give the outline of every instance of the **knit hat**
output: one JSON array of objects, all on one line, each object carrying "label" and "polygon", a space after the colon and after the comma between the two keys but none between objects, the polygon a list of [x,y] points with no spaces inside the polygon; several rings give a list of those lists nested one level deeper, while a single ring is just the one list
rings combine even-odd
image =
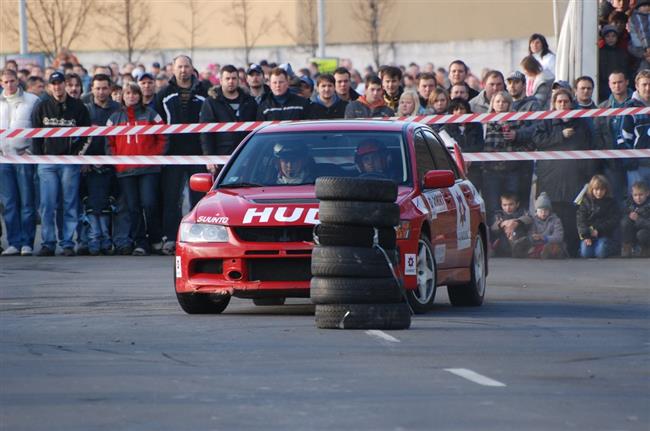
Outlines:
[{"label": "knit hat", "polygon": [[650,5],[650,0],[637,0],[636,4],[635,5],[635,9],[639,8],[640,6],[649,5]]},{"label": "knit hat", "polygon": [[535,202],[535,209],[551,209],[551,201],[546,192],[542,192],[538,197]]},{"label": "knit hat", "polygon": [[618,36],[618,30],[616,26],[611,24],[610,24],[603,26],[601,30],[601,36],[604,37],[609,33],[612,32],[616,33]]}]

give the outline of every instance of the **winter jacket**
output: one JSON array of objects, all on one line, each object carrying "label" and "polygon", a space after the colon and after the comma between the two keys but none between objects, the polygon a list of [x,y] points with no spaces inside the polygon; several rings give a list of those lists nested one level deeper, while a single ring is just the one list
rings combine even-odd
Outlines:
[{"label": "winter jacket", "polygon": [[[516,132],[515,142],[521,150],[530,150],[534,149],[532,142],[532,136],[536,127],[536,121],[521,121],[516,123],[518,125]],[[518,112],[525,112],[540,111],[544,109],[536,97],[532,96],[528,96],[518,100],[513,100],[512,110]]]},{"label": "winter jacket", "polygon": [[309,100],[297,95],[291,93],[288,91],[283,96],[277,97],[272,93],[267,94],[259,105],[257,112],[257,119],[261,121],[296,120],[302,120],[310,118],[310,104]]},{"label": "winter jacket", "polygon": [[[617,137],[621,135],[622,129],[623,116],[613,116],[611,117],[597,117],[593,119],[596,132],[593,142],[594,148],[603,150],[616,149],[620,149]],[[618,102],[611,94],[608,99],[597,106],[600,108],[606,109],[615,108],[620,108],[626,106],[632,94],[630,90],[628,97],[624,102]],[[605,166],[615,169],[621,169],[632,160],[610,159],[603,159],[602,161]],[[620,143],[624,145],[624,140]]]},{"label": "winter jacket", "polygon": [[532,218],[532,224],[529,233],[532,242],[532,234],[542,235],[544,243],[562,243],[564,240],[564,231],[561,220],[556,214],[552,213],[544,220],[541,219],[535,215]]},{"label": "winter jacket", "polygon": [[629,52],[634,56],[640,59],[642,58],[646,47],[650,47],[650,14],[639,12],[637,8],[630,16],[628,22],[628,28],[630,36],[630,43],[628,47]]},{"label": "winter jacket", "polygon": [[[255,121],[257,113],[257,104],[254,98],[240,90],[236,99],[228,99],[224,96],[221,88],[214,86],[208,92],[208,97],[204,102],[200,113],[199,122],[204,123]],[[201,140],[202,151],[204,155],[227,155],[231,154],[240,142],[247,136],[248,132],[221,132],[217,133],[201,133]]]},{"label": "winter jacket", "polygon": [[404,91],[403,87],[400,86],[396,95],[392,96],[388,95],[385,91],[383,97],[384,101],[388,107],[392,109],[393,111],[397,111],[401,95]]},{"label": "winter jacket", "polygon": [[546,107],[550,105],[551,92],[551,88],[554,78],[553,72],[546,69],[544,69],[542,73],[536,76],[533,85],[532,94],[529,95],[536,98],[542,107]]},{"label": "winter jacket", "polygon": [[[621,134],[618,138],[617,141],[620,148],[635,149],[646,149],[650,148],[650,114],[638,114],[640,115],[625,116],[622,121]],[[649,107],[650,103],[645,103],[635,91],[630,101],[628,102],[627,107]],[[635,159],[626,167],[632,170],[640,166],[650,166],[650,158],[643,158],[641,159]]]},{"label": "winter jacket", "polygon": [[459,145],[463,153],[468,152],[482,152],[484,149],[484,144],[483,129],[481,125],[477,123],[467,123],[465,124],[449,123],[443,126],[442,130],[446,131]]},{"label": "winter jacket", "polygon": [[490,106],[490,100],[488,100],[484,89],[475,97],[470,99],[469,103],[473,113],[488,113]]},{"label": "winter jacket", "polygon": [[601,101],[607,98],[611,93],[608,83],[609,75],[615,70],[623,71],[627,79],[631,82],[633,81],[630,68],[629,69],[630,60],[630,56],[628,52],[616,46],[613,47],[606,45],[599,49],[598,64],[598,100]]},{"label": "winter jacket", "polygon": [[[105,126],[111,115],[121,109],[121,105],[110,99],[106,108],[104,108],[96,104],[91,100],[91,102],[85,105],[89,112],[92,125]],[[104,155],[107,142],[106,137],[92,137],[90,143],[90,144],[84,153],[86,155]]]},{"label": "winter jacket", "polygon": [[527,211],[522,208],[519,208],[511,214],[506,213],[502,210],[495,211],[494,216],[494,220],[491,226],[491,230],[494,234],[500,232],[501,228],[499,225],[502,221],[509,220],[516,220],[520,223],[515,231],[520,235],[525,235],[533,222],[532,218]]},{"label": "winter jacket", "polygon": [[[486,152],[509,152],[517,150],[516,141],[507,141],[504,137],[504,132],[511,130],[517,131],[519,125],[515,122],[491,122],[484,125],[484,139]],[[501,172],[508,171],[513,172],[518,170],[518,164],[512,162],[496,161],[484,164],[483,171],[497,171]]]},{"label": "winter jacket", "polygon": [[[38,103],[32,113],[32,124],[34,128],[49,127],[72,127],[91,126],[89,112],[80,100],[66,96],[63,102],[59,102],[48,94],[45,99]],[[87,139],[80,137],[70,137],[66,138],[33,138],[32,143],[32,153],[36,155],[78,155]]]},{"label": "winter jacket", "polygon": [[[552,202],[573,202],[577,195],[588,180],[587,172],[587,165],[580,160],[540,160],[536,162],[537,189],[546,191]],[[560,119],[539,121],[533,136],[533,143],[538,150],[545,151],[551,150],[555,151],[568,150],[585,150],[590,149],[589,143],[591,138],[588,124],[582,119],[571,119],[566,122]],[[569,138],[564,138],[562,131],[566,128],[573,128],[575,133]]]},{"label": "winter jacket", "polygon": [[581,240],[592,238],[591,234],[592,230],[598,230],[598,238],[605,237],[611,237],[620,222],[620,216],[617,203],[612,197],[605,197],[600,199],[596,199],[586,193],[577,211],[577,222],[578,232]]},{"label": "winter jacket", "polygon": [[[106,153],[110,155],[161,155],[165,153],[167,142],[167,135],[156,134],[154,135],[127,135],[109,136]],[[163,124],[162,118],[156,112],[149,108],[133,107],[128,107],[112,114],[107,122],[107,126],[118,125],[143,125]],[[160,172],[160,166],[154,165],[116,165],[117,176],[120,177]]]},{"label": "winter jacket", "polygon": [[361,118],[384,117],[390,117],[395,115],[394,111],[386,105],[383,99],[372,105],[369,104],[364,96],[360,96],[357,100],[349,103],[345,110],[345,119]]},{"label": "winter jacket", "polygon": [[[32,128],[32,112],[35,106],[39,101],[38,97],[19,88],[13,96],[7,97],[4,93],[0,93],[0,129],[27,128]],[[0,139],[0,154],[5,155],[9,155],[22,154],[29,151],[31,144],[31,139],[27,138],[7,138],[3,136]]]},{"label": "winter jacket", "polygon": [[317,95],[311,106],[311,118],[316,119],[339,119],[344,118],[345,114],[345,110],[348,104],[349,103],[341,99],[335,95],[335,102],[331,106],[327,107],[323,104],[319,97]]},{"label": "winter jacket", "polygon": [[624,211],[624,218],[629,219],[629,213],[636,212],[639,216],[634,223],[637,229],[650,229],[650,199],[646,199],[646,200],[642,205],[638,205],[634,202],[632,198],[628,198],[625,202]]},{"label": "winter jacket", "polygon": [[[176,77],[174,75],[170,80],[168,85],[157,93],[155,101],[156,110],[166,124],[179,124],[198,123],[202,106],[207,94],[207,89],[203,83],[194,77],[192,77],[192,83],[189,89],[181,88],[177,83]],[[202,155],[200,138],[200,134],[173,134],[169,136],[169,143],[167,147],[166,154],[171,155]]]}]

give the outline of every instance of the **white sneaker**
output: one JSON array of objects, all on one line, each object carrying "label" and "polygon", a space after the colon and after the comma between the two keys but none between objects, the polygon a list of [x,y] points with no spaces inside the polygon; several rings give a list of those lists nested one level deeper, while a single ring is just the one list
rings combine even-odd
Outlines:
[{"label": "white sneaker", "polygon": [[32,256],[33,254],[33,250],[31,246],[25,245],[24,247],[23,245],[20,252],[21,256]]},{"label": "white sneaker", "polygon": [[14,246],[10,246],[0,254],[3,256],[16,256],[20,254],[20,250],[19,250]]},{"label": "white sneaker", "polygon": [[166,241],[163,245],[162,249],[162,253],[166,255],[174,255],[175,253],[175,242],[171,241]]}]

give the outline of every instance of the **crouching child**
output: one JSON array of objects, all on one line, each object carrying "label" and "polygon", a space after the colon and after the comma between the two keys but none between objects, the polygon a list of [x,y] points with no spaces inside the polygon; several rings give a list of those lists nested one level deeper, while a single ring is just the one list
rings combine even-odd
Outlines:
[{"label": "crouching child", "polygon": [[525,210],[519,208],[519,202],[518,198],[515,194],[507,193],[500,196],[501,206],[501,210],[496,211],[494,217],[494,221],[491,227],[491,232],[494,239],[492,243],[492,251],[494,256],[501,257],[524,257],[530,247],[530,242],[528,238],[528,230],[533,220]]},{"label": "crouching child", "polygon": [[636,182],[632,187],[632,197],[627,199],[621,224],[623,245],[622,243],[621,257],[628,257],[637,256],[640,257],[650,257],[650,201],[648,198],[650,195],[650,188],[645,182]]},{"label": "crouching child", "polygon": [[560,218],[552,212],[551,201],[546,193],[542,192],[535,202],[535,213],[529,234],[529,238],[531,245],[527,253],[527,257],[531,258],[554,259],[562,259],[567,257],[566,247],[564,241],[564,230]]}]

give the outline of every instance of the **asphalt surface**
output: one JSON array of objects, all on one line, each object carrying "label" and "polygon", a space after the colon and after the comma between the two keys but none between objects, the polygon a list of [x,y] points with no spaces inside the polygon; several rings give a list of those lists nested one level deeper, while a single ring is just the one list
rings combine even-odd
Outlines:
[{"label": "asphalt surface", "polygon": [[0,430],[248,430],[650,430],[650,260],[524,261],[504,259],[492,260],[486,302],[480,309],[450,307],[445,288],[439,288],[434,312],[414,318],[410,331],[317,330],[314,325],[313,308],[307,300],[293,300],[284,307],[255,307],[250,300],[234,299],[223,315],[188,316],[179,309],[171,285],[172,259],[167,257],[83,257],[0,258]]}]

